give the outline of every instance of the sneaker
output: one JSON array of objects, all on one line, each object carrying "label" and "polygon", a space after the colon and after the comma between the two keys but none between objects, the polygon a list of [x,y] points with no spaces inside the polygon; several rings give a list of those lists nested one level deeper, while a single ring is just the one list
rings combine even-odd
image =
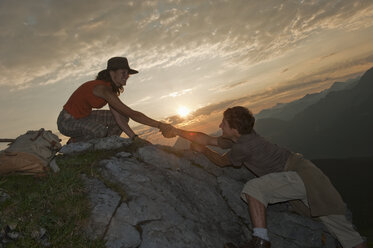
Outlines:
[{"label": "sneaker", "polygon": [[271,247],[271,243],[268,241],[255,236],[253,236],[253,237],[249,242],[239,246],[237,246],[231,243],[228,243],[224,245],[224,248],[269,248]]}]

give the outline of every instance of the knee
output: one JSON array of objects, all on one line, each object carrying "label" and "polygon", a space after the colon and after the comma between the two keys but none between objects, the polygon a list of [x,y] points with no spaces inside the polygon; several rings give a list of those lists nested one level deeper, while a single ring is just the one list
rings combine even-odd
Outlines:
[{"label": "knee", "polygon": [[113,127],[110,127],[108,131],[107,136],[120,136],[123,131],[119,126],[120,125],[117,125]]},{"label": "knee", "polygon": [[268,204],[266,198],[266,191],[264,186],[263,188],[263,183],[261,179],[259,178],[254,178],[247,182],[244,186],[241,193],[241,197],[247,204],[253,198],[261,202],[265,205],[267,205]]},{"label": "knee", "polygon": [[[120,136],[123,131],[121,127],[119,126],[117,122],[113,122],[112,124],[108,126],[107,135],[108,136]],[[127,122],[126,124],[128,125]],[[127,121],[128,123],[128,120]]]}]

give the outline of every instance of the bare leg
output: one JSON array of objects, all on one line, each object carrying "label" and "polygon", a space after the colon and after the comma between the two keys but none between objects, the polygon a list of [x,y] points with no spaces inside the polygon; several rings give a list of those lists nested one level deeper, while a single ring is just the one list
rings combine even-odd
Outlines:
[{"label": "bare leg", "polygon": [[250,215],[253,226],[253,227],[258,228],[266,228],[266,210],[265,206],[261,202],[254,198],[246,194],[245,195],[245,196],[247,200]]},{"label": "bare leg", "polygon": [[132,137],[135,135],[134,131],[131,129],[128,123],[129,122],[129,118],[122,115],[118,115],[120,116],[117,116],[116,121],[120,128],[127,136],[131,138]]},{"label": "bare leg", "polygon": [[128,122],[123,122],[123,125],[122,123],[121,128],[126,135],[131,138],[132,137],[135,135],[134,131],[132,130],[128,124]]}]

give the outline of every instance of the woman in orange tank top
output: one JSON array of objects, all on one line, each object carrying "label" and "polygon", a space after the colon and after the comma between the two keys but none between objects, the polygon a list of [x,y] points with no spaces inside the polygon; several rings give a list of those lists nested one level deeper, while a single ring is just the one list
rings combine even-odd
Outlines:
[{"label": "woman in orange tank top", "polygon": [[[119,99],[119,95],[123,92],[123,86],[125,86],[130,75],[138,73],[138,71],[130,68],[126,57],[113,57],[107,61],[107,68],[99,72],[95,80],[84,83],[72,94],[64,106],[58,118],[57,123],[58,128],[61,133],[66,136],[71,137],[68,142],[86,141],[95,138],[105,137],[115,135],[119,135],[123,132],[132,139],[136,138],[137,136],[128,124],[130,118],[135,121],[148,126],[159,128],[164,134],[172,129],[170,125],[155,120],[138,111],[132,109],[126,105]],[[108,103],[110,110],[92,110],[95,109],[100,109]]]}]

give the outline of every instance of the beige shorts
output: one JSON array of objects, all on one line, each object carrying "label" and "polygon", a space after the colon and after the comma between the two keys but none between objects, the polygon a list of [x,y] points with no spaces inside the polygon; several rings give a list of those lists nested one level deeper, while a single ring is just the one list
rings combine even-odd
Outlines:
[{"label": "beige shorts", "polygon": [[[272,173],[256,178],[252,179],[246,183],[241,193],[241,198],[246,202],[246,195],[248,195],[263,203],[266,208],[268,204],[270,204],[292,200],[301,200],[307,207],[308,205],[306,190],[303,181],[297,173],[293,171],[288,171],[286,172]],[[319,218],[333,235],[337,238],[344,248],[356,246],[364,241],[358,232],[354,228],[351,222],[348,221],[344,215],[330,215],[319,217]]]}]

